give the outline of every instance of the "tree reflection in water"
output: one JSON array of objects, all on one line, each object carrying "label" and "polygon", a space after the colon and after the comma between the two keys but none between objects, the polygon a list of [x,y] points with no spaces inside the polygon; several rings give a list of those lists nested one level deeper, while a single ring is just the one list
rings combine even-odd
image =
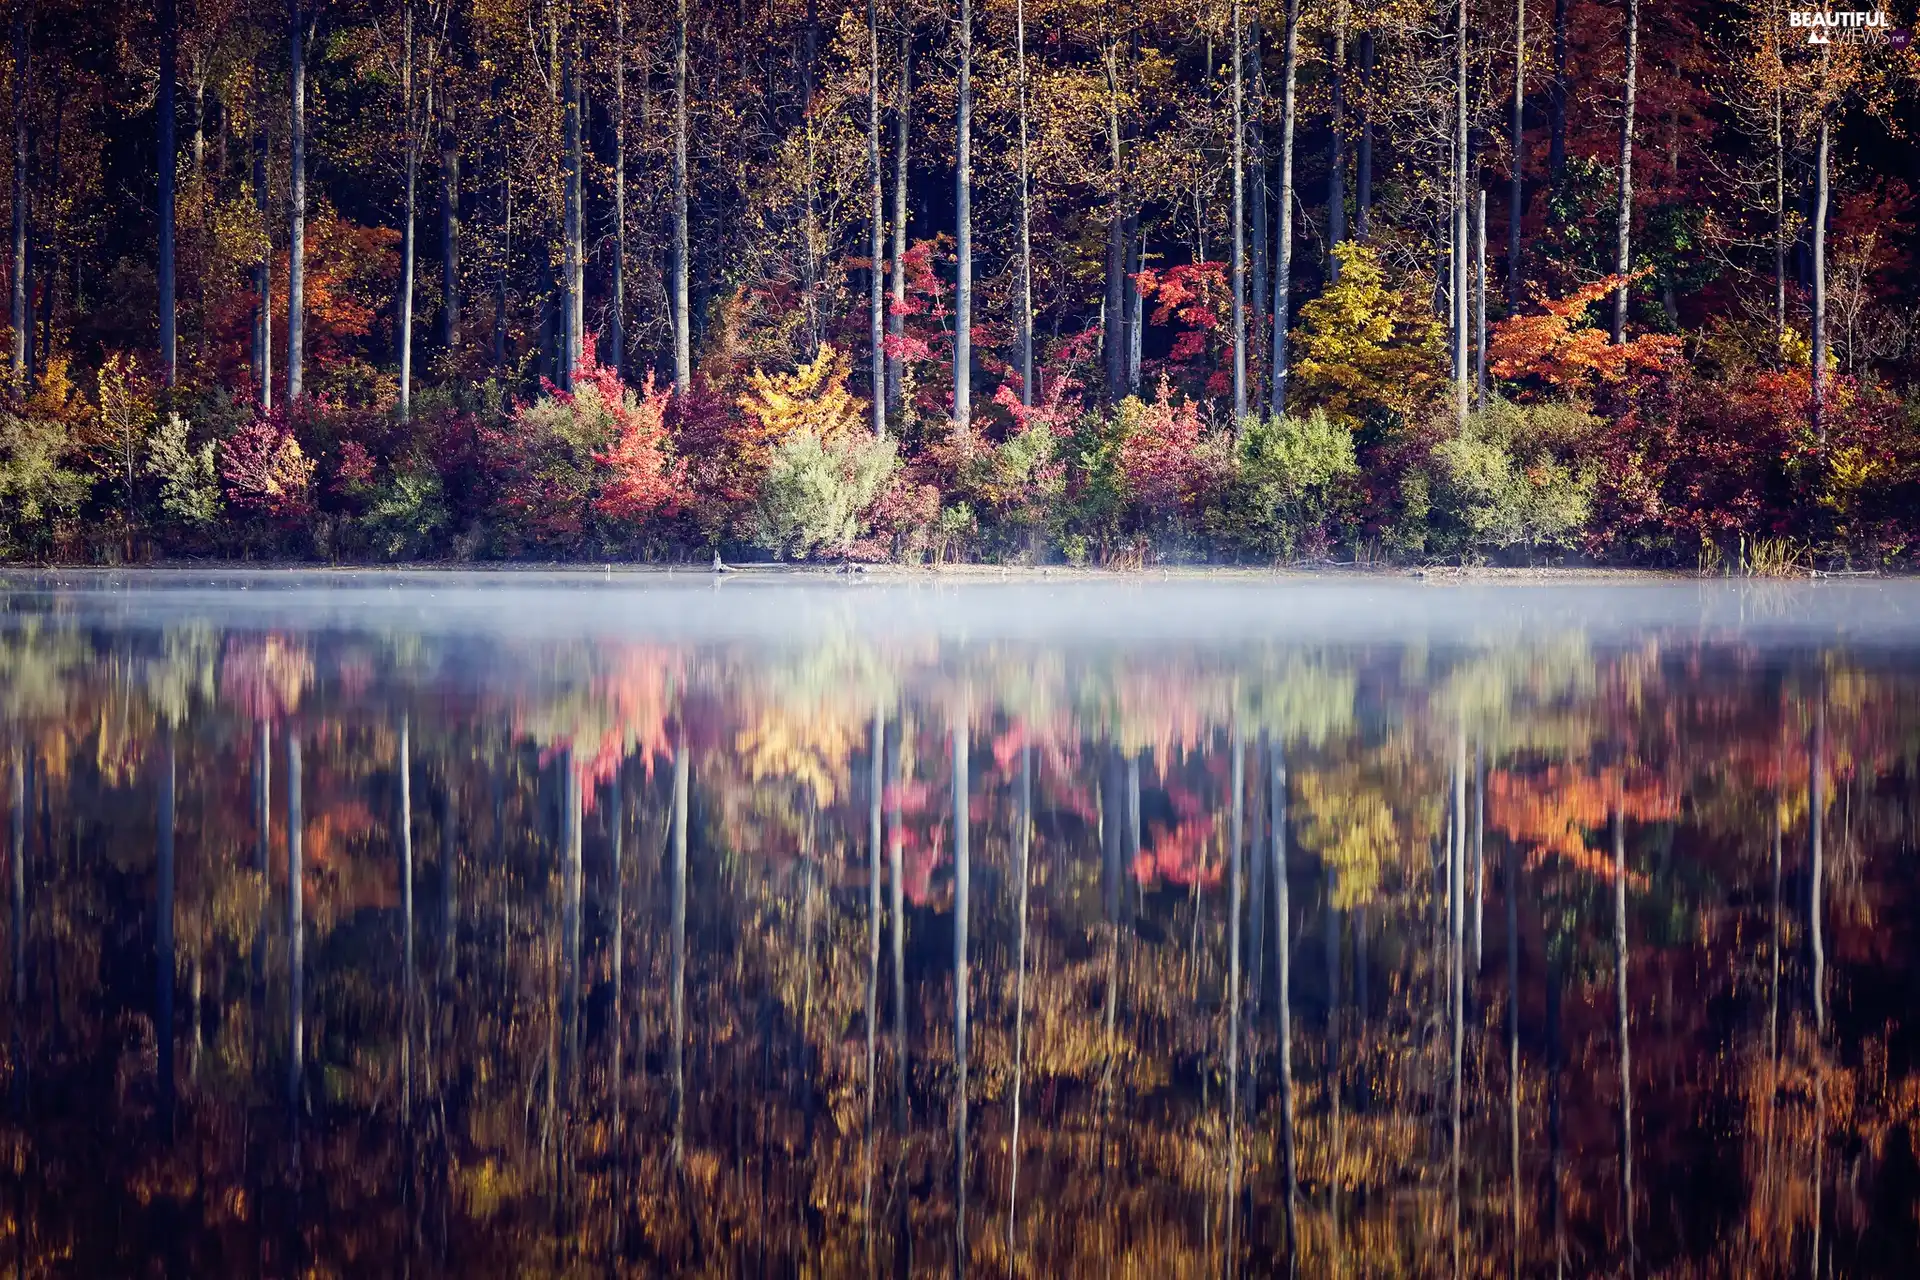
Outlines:
[{"label": "tree reflection in water", "polygon": [[23,1273],[130,1273],[157,1257],[191,1274],[879,1273],[1166,1274],[1876,1273],[1915,1257],[1920,1081],[1912,1016],[1920,679],[1900,651],[1780,650],[1677,633],[1609,647],[1572,632],[1507,644],[1245,645],[1195,653],[1139,646],[891,643],[852,635],[798,645],[498,642],[482,664],[430,635],[93,629],[51,618],[1,631],[9,873],[5,1243]]}]

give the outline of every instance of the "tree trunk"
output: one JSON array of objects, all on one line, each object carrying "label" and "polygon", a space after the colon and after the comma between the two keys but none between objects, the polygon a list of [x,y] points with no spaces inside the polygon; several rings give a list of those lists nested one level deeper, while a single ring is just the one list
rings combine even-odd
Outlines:
[{"label": "tree trunk", "polygon": [[954,350],[953,442],[965,453],[971,448],[971,331],[973,296],[972,226],[971,210],[972,190],[971,140],[972,122],[972,0],[958,0],[958,62],[956,96],[956,157],[955,180],[956,272]]},{"label": "tree trunk", "polygon": [[[1785,360],[1787,325],[1787,260],[1789,248],[1785,172],[1786,146],[1784,89],[1776,85],[1773,92],[1771,136],[1773,175],[1774,251],[1774,319],[1776,362],[1783,365]],[[1776,67],[1776,74],[1782,74],[1783,68]]]},{"label": "tree trunk", "polygon": [[1337,282],[1339,274],[1339,259],[1332,251],[1346,238],[1345,179],[1345,70],[1347,58],[1347,8],[1345,0],[1336,0],[1328,71],[1331,102],[1327,184],[1328,249],[1327,282]]},{"label": "tree trunk", "polygon": [[175,244],[176,94],[178,26],[175,0],[158,0],[160,37],[157,104],[158,254],[157,281],[159,309],[160,355],[164,385],[172,387],[177,379],[177,314],[175,276]]},{"label": "tree trunk", "polygon": [[[1274,253],[1272,340],[1272,381],[1269,411],[1277,419],[1285,413],[1287,392],[1290,289],[1293,229],[1293,172],[1300,0],[1287,0],[1283,42],[1283,76],[1278,228]],[[1291,1239],[1291,1199],[1289,1199],[1289,1231]]]},{"label": "tree trunk", "polygon": [[1374,118],[1372,96],[1376,53],[1373,33],[1366,29],[1361,36],[1360,71],[1363,96],[1361,105],[1356,157],[1355,236],[1363,241],[1369,238],[1373,181],[1373,140]]},{"label": "tree trunk", "polygon": [[1016,0],[1016,71],[1018,102],[1018,152],[1017,195],[1019,230],[1018,298],[1016,367],[1020,380],[1021,404],[1031,407],[1035,393],[1032,282],[1029,131],[1029,89],[1025,47],[1025,0]]},{"label": "tree trunk", "polygon": [[627,112],[626,67],[628,54],[626,30],[626,0],[614,0],[615,39],[614,62],[614,251],[611,274],[610,360],[605,361],[624,379],[627,369],[627,338],[625,324],[625,272],[627,252],[626,195],[627,141]]},{"label": "tree trunk", "polygon": [[1113,191],[1108,217],[1106,295],[1103,330],[1107,399],[1116,403],[1124,394],[1127,348],[1125,328],[1125,278],[1128,243],[1124,196],[1120,102],[1119,52],[1117,38],[1109,43],[1105,58],[1108,83],[1108,135]]},{"label": "tree trunk", "polygon": [[[878,1036],[877,1028],[879,971],[881,952],[881,850],[883,839],[883,804],[886,781],[884,768],[886,739],[884,711],[876,707],[870,741],[868,839],[868,975],[865,1011],[866,1033],[866,1111],[863,1138],[863,1186],[861,1214],[869,1273],[874,1267],[874,1203]],[[869,34],[873,73],[869,81],[877,102],[877,25],[871,0],[869,6]],[[869,148],[878,187],[877,145]],[[883,400],[884,380],[875,384],[875,400]],[[874,276],[878,280],[881,258],[873,258]]]},{"label": "tree trunk", "polygon": [[[1277,955],[1278,1042],[1276,1052],[1278,1061],[1280,1101],[1280,1151],[1284,1189],[1284,1235],[1287,1275],[1296,1273],[1298,1256],[1296,1214],[1298,1173],[1295,1147],[1293,1078],[1291,1062],[1291,1026],[1289,889],[1287,877],[1287,776],[1282,745],[1277,740],[1271,744],[1268,765],[1269,819],[1273,890],[1275,895],[1274,936]],[[1293,47],[1292,32],[1297,16],[1297,0],[1289,0],[1289,48]],[[1291,66],[1287,75],[1291,89]]]},{"label": "tree trunk", "polygon": [[412,370],[414,287],[416,263],[415,229],[416,225],[418,146],[414,104],[413,64],[414,46],[414,12],[412,0],[406,0],[403,6],[402,39],[402,97],[404,164],[404,216],[401,251],[402,261],[396,324],[399,368],[398,415],[405,422],[410,417]]},{"label": "tree trunk", "polygon": [[887,431],[887,361],[885,349],[884,244],[885,219],[881,149],[880,61],[878,0],[867,0],[867,16],[869,52],[868,83],[868,161],[870,173],[869,298],[869,320],[871,408],[874,437],[883,438]]},{"label": "tree trunk", "polygon": [[507,333],[507,292],[512,250],[513,207],[511,176],[503,178],[503,209],[500,265],[496,273],[492,338],[492,349],[494,378],[503,413],[512,401],[506,375]]},{"label": "tree trunk", "polygon": [[304,315],[306,210],[306,120],[305,47],[307,32],[300,0],[289,0],[289,29],[291,101],[290,120],[290,217],[286,404],[290,410],[302,396],[304,375]]},{"label": "tree trunk", "polygon": [[[903,724],[896,721],[895,732],[888,737],[887,772],[891,781],[886,800],[887,809],[891,939],[893,1052],[896,1080],[896,1143],[902,1161],[910,1148],[911,1122],[909,1086],[910,1066],[910,1042],[906,998],[905,963],[904,832],[901,798]],[[909,1198],[901,1188],[896,1190],[899,1212],[896,1240],[896,1274],[910,1275],[912,1244]]]},{"label": "tree trunk", "polygon": [[269,167],[269,141],[262,110],[254,138],[253,179],[255,203],[261,226],[262,253],[254,269],[255,312],[253,327],[252,366],[258,389],[258,403],[261,414],[270,413],[273,401],[272,378],[272,286],[273,254],[268,220],[270,212]]},{"label": "tree trunk", "polygon": [[[1236,709],[1231,729],[1229,867],[1229,965],[1228,988],[1229,1022],[1227,1056],[1228,1189],[1226,1202],[1228,1267],[1231,1273],[1239,1270],[1239,1255],[1235,1236],[1239,1195],[1239,1089],[1242,981],[1241,933],[1243,856],[1245,831],[1245,741]],[[1239,62],[1240,4],[1234,4],[1236,80]]]},{"label": "tree trunk", "polygon": [[1569,31],[1569,12],[1572,0],[1554,0],[1552,47],[1553,59],[1553,77],[1549,90],[1549,184],[1555,194],[1561,190],[1565,171],[1567,122]]},{"label": "tree trunk", "polygon": [[1455,48],[1455,127],[1453,141],[1450,331],[1453,365],[1456,421],[1464,426],[1469,407],[1468,328],[1468,191],[1469,153],[1471,146],[1467,78],[1469,30],[1468,0],[1458,0]]},{"label": "tree trunk", "polygon": [[1464,904],[1465,810],[1467,770],[1464,733],[1456,733],[1452,777],[1452,797],[1446,897],[1449,926],[1445,951],[1451,962],[1450,1010],[1452,1053],[1451,1088],[1451,1177],[1452,1181],[1451,1218],[1453,1274],[1461,1275],[1462,1225],[1461,1175],[1462,1171],[1465,968],[1464,957]]},{"label": "tree trunk", "polygon": [[[970,1270],[967,1232],[968,1148],[969,987],[970,838],[969,729],[965,705],[956,710],[951,732],[953,763],[952,791],[954,879],[954,988],[956,1081],[954,1096],[955,1174],[956,1179],[954,1275],[963,1277]],[[962,0],[963,22],[967,1]]]},{"label": "tree trunk", "polygon": [[155,958],[156,994],[154,1022],[157,1044],[157,1064],[163,1128],[171,1131],[175,1098],[174,1021],[176,962],[175,951],[175,913],[176,761],[173,729],[163,727],[157,826],[157,865]]},{"label": "tree trunk", "polygon": [[1825,746],[1825,700],[1816,705],[1814,725],[1809,740],[1808,763],[1809,791],[1809,858],[1810,900],[1808,926],[1812,964],[1812,1001],[1817,1034],[1824,1036],[1827,1011],[1825,985],[1826,958],[1823,921],[1824,861],[1824,841],[1823,836],[1826,783],[1824,764]]},{"label": "tree trunk", "polygon": [[[1477,192],[1474,214],[1474,346],[1475,409],[1484,412],[1486,407],[1488,384],[1487,353],[1488,320],[1487,303],[1487,192],[1483,189]],[[1476,914],[1474,929],[1474,949],[1476,966],[1479,962],[1481,929],[1478,915],[1482,870],[1479,857],[1480,835],[1476,832],[1475,880]]]},{"label": "tree trunk", "polygon": [[676,23],[675,103],[673,171],[674,267],[672,313],[676,395],[684,396],[692,392],[692,366],[689,297],[690,251],[687,141],[688,129],[688,0],[677,0]]},{"label": "tree trunk", "polygon": [[403,929],[402,958],[401,1113],[403,1129],[411,1128],[413,1092],[413,1036],[415,925],[413,885],[413,846],[411,826],[411,759],[409,718],[403,714],[400,725],[396,767],[399,795],[396,836],[400,854],[399,881]]},{"label": "tree trunk", "polygon": [[[1251,292],[1248,310],[1249,402],[1265,402],[1266,394],[1264,367],[1257,363],[1266,346],[1265,304],[1270,295],[1270,208],[1264,127],[1265,91],[1263,38],[1257,5],[1250,24],[1249,54],[1254,68],[1252,140],[1242,164],[1251,177]],[[1264,866],[1264,860],[1255,858],[1254,866]],[[1260,982],[1256,975],[1255,991]]]},{"label": "tree trunk", "polygon": [[1616,1006],[1616,1033],[1619,1053],[1621,1185],[1623,1228],[1627,1259],[1627,1275],[1632,1276],[1637,1264],[1634,1226],[1632,1081],[1629,1034],[1628,947],[1626,912],[1627,894],[1623,816],[1617,806],[1613,817],[1614,895],[1614,931]]},{"label": "tree trunk", "polygon": [[[906,296],[905,257],[907,250],[908,195],[913,63],[912,27],[910,17],[901,24],[899,100],[896,109],[896,129],[892,199],[892,244],[888,336],[897,345],[903,340]],[[897,411],[902,408],[904,365],[902,356],[895,354],[887,362],[887,396],[889,407]]]},{"label": "tree trunk", "polygon": [[1823,111],[1818,127],[1815,167],[1815,204],[1812,225],[1812,294],[1811,416],[1817,444],[1824,449],[1827,441],[1827,382],[1829,355],[1827,324],[1827,224],[1830,199],[1829,159],[1830,145],[1830,125]]},{"label": "tree trunk", "polygon": [[1015,1013],[1013,1050],[1014,1064],[1011,1133],[1009,1149],[1009,1202],[1007,1247],[1010,1260],[1018,1257],[1018,1184],[1021,1151],[1020,1140],[1024,1063],[1024,1026],[1025,980],[1028,933],[1031,839],[1033,822],[1031,745],[1022,743],[1016,793],[1014,844],[1014,872],[1017,877]]},{"label": "tree trunk", "polygon": [[1522,272],[1525,155],[1526,151],[1524,128],[1526,67],[1526,0],[1515,0],[1515,53],[1511,137],[1507,290],[1509,316],[1518,315],[1524,290]]},{"label": "tree trunk", "polygon": [[564,121],[563,223],[562,346],[557,384],[564,390],[571,391],[575,371],[584,354],[584,261],[582,193],[583,148],[580,105],[581,91],[578,64],[577,36],[570,26],[566,34],[562,90]]},{"label": "tree trunk", "polygon": [[[1615,273],[1624,277],[1631,271],[1631,228],[1633,211],[1632,159],[1637,77],[1639,0],[1626,0],[1625,63],[1618,186],[1616,259]],[[1617,344],[1624,341],[1628,302],[1628,287],[1624,282],[1614,291],[1612,315],[1612,341]]]},{"label": "tree trunk", "polygon": [[1246,256],[1244,171],[1245,163],[1244,80],[1244,33],[1241,0],[1232,0],[1232,161],[1231,262],[1233,371],[1232,378],[1235,439],[1239,440],[1248,408],[1247,379]]},{"label": "tree trunk", "polygon": [[460,163],[459,138],[452,104],[448,101],[443,107],[444,117],[440,137],[442,300],[442,349],[451,357],[457,353],[461,343],[460,230]]},{"label": "tree trunk", "polygon": [[297,1118],[300,1108],[304,1074],[304,962],[303,841],[304,837],[302,748],[298,732],[290,727],[287,734],[288,777],[287,790],[287,820],[288,878],[287,898],[290,1025],[288,1083],[288,1100]]},{"label": "tree trunk", "polygon": [[27,6],[16,5],[12,22],[14,155],[13,160],[11,311],[12,345],[10,367],[16,385],[23,393],[31,376],[29,349],[30,327],[28,293],[29,151],[28,102],[31,72],[30,31]]},{"label": "tree trunk", "polygon": [[689,759],[684,742],[675,748],[673,768],[671,857],[672,861],[671,949],[671,1005],[672,1041],[669,1052],[672,1095],[671,1159],[676,1172],[685,1169],[685,1112],[686,1108],[685,1063],[686,1011],[685,1007],[687,864],[689,805]]}]

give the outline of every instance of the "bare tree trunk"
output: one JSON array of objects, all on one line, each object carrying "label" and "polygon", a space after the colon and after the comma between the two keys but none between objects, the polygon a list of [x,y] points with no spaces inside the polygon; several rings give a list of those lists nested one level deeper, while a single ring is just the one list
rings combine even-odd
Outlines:
[{"label": "bare tree trunk", "polygon": [[[272,379],[272,284],[273,254],[268,225],[270,196],[269,185],[269,138],[261,111],[254,138],[253,176],[255,202],[262,229],[262,254],[254,269],[255,312],[253,330],[252,366],[258,389],[258,404],[262,414],[270,412],[273,400]],[[261,105],[256,98],[256,110]]]},{"label": "bare tree trunk", "polygon": [[1018,99],[1018,163],[1017,194],[1019,229],[1018,305],[1016,366],[1020,377],[1021,404],[1031,407],[1035,396],[1030,187],[1029,124],[1029,90],[1025,43],[1025,0],[1016,0],[1016,72]]},{"label": "bare tree trunk", "polygon": [[1373,141],[1374,119],[1372,96],[1376,55],[1374,36],[1370,29],[1361,34],[1360,70],[1363,98],[1360,113],[1356,159],[1355,236],[1364,242],[1369,236],[1373,183]]},{"label": "bare tree trunk", "polygon": [[[881,952],[881,849],[883,838],[883,804],[886,781],[884,768],[886,735],[884,711],[875,707],[870,744],[868,859],[868,950],[869,968],[865,1009],[866,1031],[866,1111],[863,1135],[863,1168],[862,1219],[867,1267],[871,1273],[874,1263],[873,1197],[875,1170],[878,1035],[877,1028],[879,971]],[[873,20],[874,5],[869,4],[869,30],[874,72],[869,87],[877,92],[877,27]],[[875,400],[884,399],[884,380],[875,384]],[[870,150],[878,188],[877,146]],[[878,280],[881,258],[873,258],[874,274]]]},{"label": "bare tree trunk", "polygon": [[1017,785],[1014,839],[1014,871],[1018,878],[1016,907],[1017,919],[1013,1088],[1009,1179],[1008,1254],[1011,1264],[1018,1256],[1018,1184],[1021,1150],[1020,1140],[1024,1063],[1024,1020],[1026,960],[1028,933],[1031,839],[1033,822],[1031,745],[1022,743]]},{"label": "bare tree trunk", "polygon": [[[899,52],[900,66],[899,99],[897,106],[892,199],[892,228],[888,335],[897,346],[903,339],[906,296],[905,257],[907,251],[908,191],[911,128],[913,47],[911,18],[909,9],[902,21]],[[890,409],[902,409],[904,359],[897,354],[889,357],[887,365],[887,397]]]},{"label": "bare tree trunk", "polygon": [[687,139],[688,135],[688,0],[677,0],[673,179],[674,267],[672,307],[676,395],[685,396],[691,392],[693,372],[691,350],[689,292],[690,258]]},{"label": "bare tree trunk", "polygon": [[513,206],[511,176],[503,178],[503,210],[500,265],[496,273],[492,335],[492,351],[495,382],[503,412],[512,402],[506,374],[507,338],[507,293],[512,251]]},{"label": "bare tree trunk", "polygon": [[459,139],[453,105],[443,97],[443,118],[439,145],[442,282],[442,322],[441,345],[449,357],[455,356],[461,344],[460,227],[460,162]]},{"label": "bare tree trunk", "polygon": [[954,1275],[963,1277],[970,1270],[967,1229],[968,1179],[969,955],[969,913],[970,907],[969,730],[967,709],[964,704],[957,708],[951,732],[953,763],[953,833],[955,902],[954,985],[956,1085],[953,1099],[956,1183]]},{"label": "bare tree trunk", "polygon": [[[1474,404],[1477,411],[1485,411],[1488,386],[1487,351],[1488,318],[1487,313],[1487,192],[1483,189],[1477,192],[1474,214],[1474,241],[1475,251],[1473,300],[1475,309],[1474,330],[1474,373],[1475,387]],[[1476,904],[1478,908],[1481,873],[1478,847],[1476,847],[1475,880]],[[1480,923],[1476,912],[1474,935],[1474,952],[1477,966],[1480,950]]]},{"label": "bare tree trunk", "polygon": [[287,899],[290,1026],[288,1079],[288,1098],[297,1118],[301,1103],[304,1075],[304,963],[303,840],[304,836],[302,749],[298,731],[289,726],[287,737],[288,772],[287,799],[288,893]]},{"label": "bare tree trunk", "polygon": [[175,279],[176,165],[176,97],[178,24],[175,0],[159,0],[159,36],[160,40],[157,101],[158,259],[159,339],[163,381],[169,387],[177,380],[177,312]]},{"label": "bare tree trunk", "polygon": [[877,0],[866,0],[869,49],[868,86],[868,160],[870,173],[869,304],[871,408],[874,437],[883,438],[887,431],[887,363],[884,341],[885,309],[884,286],[884,243],[885,219],[881,152],[880,51]]},{"label": "bare tree trunk", "polygon": [[958,0],[958,62],[956,96],[956,161],[955,174],[956,260],[953,429],[955,442],[963,452],[971,448],[971,334],[973,295],[972,224],[971,213],[972,189],[971,135],[972,129],[972,0]]},{"label": "bare tree trunk", "polygon": [[1628,944],[1626,916],[1626,881],[1624,819],[1617,806],[1613,816],[1614,894],[1614,932],[1617,1035],[1619,1057],[1621,1145],[1621,1186],[1623,1227],[1629,1276],[1638,1268],[1634,1226],[1632,1080],[1629,1043]]},{"label": "bare tree trunk", "polygon": [[[1227,1065],[1228,1190],[1226,1204],[1228,1272],[1238,1273],[1239,1253],[1236,1243],[1236,1231],[1240,1173],[1239,1142],[1240,1099],[1241,969],[1242,872],[1245,829],[1245,743],[1236,707],[1231,730],[1229,868],[1229,966],[1228,989],[1229,1021]],[[1238,74],[1239,4],[1235,3],[1236,79]]]},{"label": "bare tree trunk", "polygon": [[1786,146],[1784,88],[1777,85],[1773,90],[1771,139],[1773,175],[1774,253],[1774,320],[1776,361],[1784,363],[1787,331],[1787,260],[1789,249],[1785,173]]},{"label": "bare tree trunk", "polygon": [[582,201],[583,153],[577,37],[570,21],[567,30],[562,94],[564,99],[563,278],[561,292],[563,302],[561,367],[556,382],[564,390],[572,390],[575,370],[584,355],[584,238]]},{"label": "bare tree trunk", "polygon": [[[1279,1003],[1277,1052],[1280,1081],[1280,1151],[1285,1188],[1284,1231],[1287,1273],[1292,1276],[1298,1269],[1296,1213],[1298,1175],[1295,1146],[1293,1077],[1291,1062],[1291,1030],[1289,888],[1287,878],[1287,778],[1282,745],[1276,740],[1270,747],[1268,771],[1270,845],[1275,902],[1274,933],[1278,959],[1276,991]],[[1297,18],[1297,0],[1289,0],[1289,34]]]},{"label": "bare tree trunk", "polygon": [[412,0],[403,0],[402,99],[404,162],[405,166],[401,277],[397,322],[398,361],[399,365],[398,409],[400,420],[406,421],[410,415],[412,371],[414,286],[416,265],[416,245],[415,236],[417,193],[418,147],[414,102],[414,9]]},{"label": "bare tree trunk", "polygon": [[626,68],[628,57],[626,29],[626,0],[614,0],[615,45],[614,58],[614,206],[615,240],[611,274],[610,360],[606,361],[622,379],[627,371],[627,338],[625,322],[625,280],[628,240],[626,216],[627,118]]},{"label": "bare tree trunk", "polygon": [[1103,337],[1108,401],[1118,401],[1124,393],[1127,355],[1125,281],[1128,247],[1121,131],[1119,45],[1117,34],[1110,39],[1105,54],[1108,97],[1107,129],[1112,179],[1114,187],[1107,228],[1107,267],[1105,312],[1103,318]]},{"label": "bare tree trunk", "polygon": [[162,729],[161,776],[158,800],[155,965],[156,982],[155,1023],[158,1076],[163,1128],[171,1132],[175,1099],[175,987],[176,983],[175,912],[176,763],[174,733],[170,726]]},{"label": "bare tree trunk", "polygon": [[1272,380],[1269,408],[1270,414],[1277,419],[1285,413],[1287,392],[1290,283],[1292,259],[1294,184],[1293,172],[1300,0],[1287,0],[1283,42],[1283,77],[1278,229],[1274,251],[1272,338]]},{"label": "bare tree trunk", "polygon": [[28,292],[29,150],[28,101],[31,71],[30,30],[27,6],[16,4],[12,21],[13,86],[12,103],[14,128],[12,253],[10,322],[12,331],[11,372],[18,387],[24,391],[31,374],[29,347],[30,330]]},{"label": "bare tree trunk", "polygon": [[1508,839],[1505,843],[1504,891],[1506,911],[1508,999],[1507,1004],[1508,1041],[1509,1187],[1510,1279],[1517,1280],[1521,1271],[1520,1207],[1522,1186],[1520,1099],[1519,985],[1520,941],[1518,931],[1518,905],[1520,874],[1516,840]]},{"label": "bare tree trunk", "polygon": [[1236,441],[1240,437],[1248,409],[1247,375],[1246,268],[1245,202],[1244,39],[1242,0],[1233,0],[1232,11],[1232,197],[1231,260],[1234,430]]},{"label": "bare tree trunk", "polygon": [[[1266,402],[1266,370],[1257,362],[1266,349],[1266,302],[1270,297],[1270,201],[1263,119],[1265,107],[1264,44],[1257,5],[1250,21],[1249,55],[1253,64],[1253,117],[1249,153],[1242,162],[1251,179],[1251,304],[1248,310],[1249,383],[1248,402]],[[1255,867],[1264,866],[1264,859],[1254,858]],[[1260,982],[1256,975],[1255,990]]]},{"label": "bare tree trunk", "polygon": [[[1812,423],[1818,445],[1824,447],[1827,440],[1827,391],[1829,352],[1827,324],[1827,224],[1830,199],[1829,161],[1830,143],[1830,124],[1823,110],[1818,126],[1815,166],[1815,203],[1812,230],[1813,313],[1812,318],[1811,401]],[[1823,67],[1827,59],[1823,49]]]},{"label": "bare tree trunk", "polygon": [[396,767],[399,790],[399,808],[396,833],[400,856],[399,883],[403,921],[401,1074],[402,1080],[401,1116],[404,1129],[411,1127],[413,1092],[413,1032],[415,931],[414,901],[413,848],[411,824],[411,772],[410,727],[408,717],[403,713],[400,725]]},{"label": "bare tree trunk", "polygon": [[686,1025],[685,1001],[687,870],[687,830],[689,815],[689,759],[684,742],[675,748],[673,769],[672,816],[671,995],[672,1041],[669,1053],[672,1084],[672,1124],[671,1155],[675,1171],[684,1170],[686,1093],[684,1064]]},{"label": "bare tree trunk", "polygon": [[[1631,231],[1633,211],[1633,189],[1632,162],[1637,80],[1639,0],[1626,0],[1625,59],[1617,209],[1616,275],[1626,276],[1631,270]],[[1624,341],[1628,304],[1628,286],[1623,282],[1615,291],[1613,297],[1612,340],[1617,344]]]},{"label": "bare tree trunk", "polygon": [[1568,29],[1571,0],[1554,0],[1552,47],[1553,76],[1549,89],[1549,184],[1557,194],[1561,189],[1565,171],[1567,121],[1569,33]]},{"label": "bare tree trunk", "polygon": [[1346,0],[1336,0],[1328,71],[1331,106],[1327,186],[1328,247],[1327,282],[1337,282],[1339,275],[1339,258],[1331,251],[1347,238],[1345,198],[1345,82],[1348,14]]},{"label": "bare tree trunk", "polygon": [[1523,234],[1525,158],[1526,151],[1524,124],[1526,69],[1526,16],[1527,0],[1515,0],[1515,53],[1511,126],[1511,139],[1507,292],[1509,316],[1518,314],[1523,296]]},{"label": "bare tree trunk", "polygon": [[1464,426],[1469,409],[1468,326],[1468,178],[1471,143],[1467,78],[1469,30],[1468,0],[1458,0],[1455,47],[1455,126],[1453,142],[1450,335],[1452,346],[1456,421]]},{"label": "bare tree trunk", "polygon": [[304,317],[306,205],[307,198],[305,97],[305,45],[307,32],[300,0],[289,0],[289,31],[291,99],[290,155],[290,219],[286,404],[290,410],[302,396],[304,376]]}]

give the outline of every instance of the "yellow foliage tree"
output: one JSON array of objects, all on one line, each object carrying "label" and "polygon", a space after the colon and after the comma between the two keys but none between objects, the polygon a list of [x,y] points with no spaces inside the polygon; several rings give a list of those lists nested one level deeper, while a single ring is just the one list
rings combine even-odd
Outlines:
[{"label": "yellow foliage tree", "polygon": [[1294,336],[1295,363],[1289,380],[1298,390],[1301,407],[1322,407],[1331,419],[1356,429],[1370,413],[1387,412],[1408,417],[1442,384],[1442,328],[1427,306],[1410,291],[1392,288],[1373,248],[1349,240],[1333,249],[1341,265],[1339,280],[1301,308]]},{"label": "yellow foliage tree", "polygon": [[863,402],[846,389],[849,367],[845,356],[830,344],[823,344],[813,362],[801,365],[792,374],[769,374],[757,369],[749,376],[750,389],[737,400],[747,422],[745,449],[757,459],[764,459],[767,452],[784,440],[810,429],[823,444],[830,444],[851,431],[863,429],[868,414]]}]

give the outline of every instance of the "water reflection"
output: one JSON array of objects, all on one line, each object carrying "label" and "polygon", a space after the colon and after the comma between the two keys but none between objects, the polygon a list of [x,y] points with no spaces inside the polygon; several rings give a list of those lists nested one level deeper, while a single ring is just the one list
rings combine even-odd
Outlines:
[{"label": "water reflection", "polygon": [[231,628],[178,617],[152,626],[26,607],[0,628],[10,899],[2,1242],[22,1273],[386,1273],[532,1273],[1487,1274],[1895,1272],[1919,1252],[1912,906],[1920,679],[1901,644],[1771,644],[1735,631],[1647,627],[1627,640],[1571,625],[1499,643],[1448,637],[1167,646],[837,631],[782,645],[721,639],[463,639],[405,627]]}]

